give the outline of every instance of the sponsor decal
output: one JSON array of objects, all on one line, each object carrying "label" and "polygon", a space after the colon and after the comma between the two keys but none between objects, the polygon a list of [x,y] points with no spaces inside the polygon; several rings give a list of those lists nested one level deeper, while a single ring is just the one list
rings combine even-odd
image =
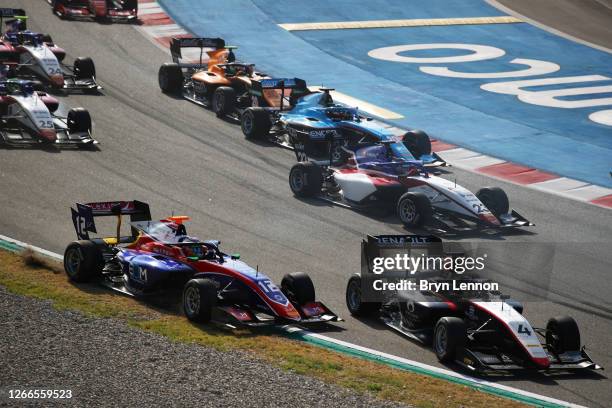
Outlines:
[{"label": "sponsor decal", "polygon": [[144,283],[148,282],[147,281],[147,271],[145,267],[134,265],[130,263],[129,268],[129,275],[135,280]]},{"label": "sponsor decal", "polygon": [[[598,107],[612,104],[612,98],[607,96],[612,92],[612,85],[601,82],[612,80],[612,78],[602,75],[577,75],[571,76],[517,80],[485,83],[479,87],[485,91],[502,94],[513,95],[521,102],[546,107],[570,109]],[[505,55],[505,50],[496,47],[474,44],[448,43],[435,43],[431,44],[410,44],[372,49],[367,55],[376,59],[394,62],[416,64],[444,64],[474,62],[496,59]],[[510,71],[481,73],[456,71],[444,66],[420,66],[418,70],[429,75],[461,79],[483,79],[522,78],[547,75],[557,72],[562,68],[556,63],[534,59],[515,58],[508,63],[528,68]],[[399,54],[411,51],[431,50],[434,49],[451,49],[472,51],[471,53],[444,57],[417,57]],[[589,115],[590,120],[596,123],[610,126],[612,122],[612,110],[602,110]],[[555,85],[565,85],[576,84],[574,87],[553,89]],[[601,94],[602,98],[578,98],[582,96]],[[595,83],[596,86],[585,86],[584,83]],[[547,87],[541,90],[536,87]]]},{"label": "sponsor decal", "polygon": [[94,213],[106,213],[110,212],[115,205],[121,205],[121,211],[130,211],[134,210],[134,203],[130,201],[129,202],[123,201],[114,201],[110,202],[98,202],[86,204],[92,209]]},{"label": "sponsor decal", "polygon": [[329,129],[325,130],[313,130],[309,132],[309,136],[311,139],[320,140],[324,140],[330,137],[335,138],[339,136],[339,133],[334,129]]}]

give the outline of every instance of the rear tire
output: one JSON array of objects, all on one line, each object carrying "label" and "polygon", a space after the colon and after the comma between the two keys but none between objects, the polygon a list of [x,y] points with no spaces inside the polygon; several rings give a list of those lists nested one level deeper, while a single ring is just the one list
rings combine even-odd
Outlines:
[{"label": "rear tire", "polygon": [[70,243],[67,247],[64,254],[64,269],[70,279],[75,282],[88,282],[100,276],[104,265],[104,261],[101,250],[91,241],[81,240]]},{"label": "rear tire", "polygon": [[136,0],[124,0],[123,4],[124,6],[124,10],[137,10],[138,8],[138,1]]},{"label": "rear tire", "polygon": [[310,302],[315,301],[315,289],[312,281],[308,274],[301,272],[293,272],[295,273],[286,274],[281,281],[281,291],[286,295],[289,300],[302,306]]},{"label": "rear tire", "polygon": [[171,94],[177,94],[181,91],[183,84],[183,75],[181,67],[175,63],[165,63],[160,66],[158,73],[158,82],[161,90],[166,93]]},{"label": "rear tire", "polygon": [[191,279],[185,285],[182,298],[184,311],[187,318],[191,321],[201,323],[211,322],[213,311],[217,303],[217,286],[215,282],[209,279]]},{"label": "rear tire", "polygon": [[94,63],[92,59],[88,57],[78,57],[74,62],[74,73],[77,79],[88,79],[96,77],[96,72]]},{"label": "rear tire", "polygon": [[245,110],[241,116],[241,128],[243,133],[247,139],[263,140],[267,137],[270,131],[271,127],[270,115],[264,108],[258,107],[250,107]]},{"label": "rear tire", "polygon": [[428,224],[431,220],[433,216],[433,211],[431,203],[425,194],[417,192],[407,192],[402,195],[398,201],[396,210],[398,216],[404,225],[408,227],[420,227]]},{"label": "rear tire", "polygon": [[321,168],[316,164],[309,162],[301,162],[296,164],[290,169],[289,180],[290,187],[294,195],[298,197],[312,197],[320,194],[323,182],[323,176]]},{"label": "rear tire", "polygon": [[454,360],[457,355],[457,351],[464,349],[467,333],[465,322],[461,318],[453,317],[442,317],[437,323],[434,330],[433,347],[437,357],[440,362],[449,362]]},{"label": "rear tire", "polygon": [[345,300],[346,298],[346,304],[349,311],[353,316],[359,317],[371,315],[379,309],[380,304],[375,302],[364,302],[362,299],[362,287],[361,276],[357,275],[353,275],[349,280],[347,284]]},{"label": "rear tire", "polygon": [[53,44],[53,42],[52,38],[50,34],[42,34],[42,38],[41,38],[44,43],[48,43]]},{"label": "rear tire", "polygon": [[423,155],[427,155],[431,154],[431,142],[429,136],[424,132],[420,130],[412,130],[407,132],[404,136],[404,144],[409,150],[416,159],[418,159]]},{"label": "rear tire", "polygon": [[506,193],[501,188],[497,187],[486,187],[479,190],[476,194],[477,197],[494,215],[498,217],[503,214],[507,214],[509,211],[509,201]]},{"label": "rear tire", "polygon": [[580,334],[578,326],[575,320],[569,316],[558,316],[549,320],[546,327],[546,344],[550,350],[557,354],[561,354],[568,351],[579,351],[581,345]]},{"label": "rear tire", "polygon": [[74,133],[83,132],[87,132],[91,131],[92,125],[91,118],[89,113],[86,109],[82,108],[73,108],[68,112],[67,119],[67,123],[69,132]]},{"label": "rear tire", "polygon": [[221,117],[225,116],[234,112],[236,103],[236,94],[234,89],[230,87],[225,86],[221,86],[216,89],[213,94],[212,103],[212,107],[217,117]]}]

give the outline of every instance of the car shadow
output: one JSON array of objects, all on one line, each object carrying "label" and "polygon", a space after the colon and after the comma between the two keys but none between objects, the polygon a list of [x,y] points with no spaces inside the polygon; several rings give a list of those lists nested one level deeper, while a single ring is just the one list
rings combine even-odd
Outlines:
[{"label": "car shadow", "polygon": [[538,233],[526,229],[522,229],[518,227],[507,227],[496,229],[491,229],[475,228],[470,230],[460,231],[444,231],[433,228],[409,228],[403,225],[395,215],[393,209],[378,208],[368,209],[355,208],[350,206],[336,203],[330,201],[322,198],[313,198],[295,197],[295,199],[316,207],[340,207],[393,227],[403,234],[408,233],[422,235],[436,235],[442,238],[451,238],[456,240],[473,239],[505,240],[506,237],[515,236],[532,236]]},{"label": "car shadow", "polygon": [[[543,385],[560,385],[556,380],[604,380],[609,379],[601,371],[587,370],[575,371],[562,370],[556,371],[547,371],[515,370],[480,372],[474,371],[454,362],[440,364],[451,371],[491,382],[506,382],[510,381],[515,382],[528,381]],[[390,331],[401,338],[414,344],[419,347],[425,352],[434,353],[432,346],[417,341],[391,329],[377,318],[368,316],[356,318],[361,323],[365,324],[371,329],[379,331]]]}]

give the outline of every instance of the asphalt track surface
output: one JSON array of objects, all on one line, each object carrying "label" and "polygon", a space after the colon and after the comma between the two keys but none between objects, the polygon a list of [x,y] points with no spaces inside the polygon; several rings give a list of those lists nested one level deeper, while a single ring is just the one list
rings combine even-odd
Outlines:
[{"label": "asphalt track surface", "polygon": [[498,0],[498,2],[511,9],[540,23],[585,41],[601,46],[612,49],[612,0]]},{"label": "asphalt track surface", "polygon": [[[131,26],[62,21],[52,16],[50,8],[41,0],[10,1],[5,6],[24,7],[30,16],[30,28],[51,33],[56,42],[67,49],[68,57],[93,56],[104,95],[73,95],[61,99],[70,105],[88,107],[95,121],[95,136],[101,143],[98,151],[55,151],[36,149],[0,149],[0,233],[60,253],[74,237],[69,208],[72,203],[116,199],[139,199],[150,203],[154,217],[164,217],[170,213],[191,215],[190,235],[221,240],[226,252],[241,252],[243,259],[279,281],[283,274],[294,271],[308,271],[315,283],[318,297],[348,320],[326,335],[438,366],[434,353],[395,334],[374,321],[359,321],[348,316],[343,296],[348,276],[359,270],[359,243],[365,234],[405,233],[394,217],[371,216],[315,201],[304,201],[293,198],[286,179],[294,158],[292,153],[273,146],[245,141],[238,125],[217,119],[211,112],[183,100],[161,94],[157,84],[157,67],[170,58]],[[612,367],[612,354],[609,348],[612,330],[612,308],[609,273],[612,262],[612,214],[609,210],[530,190],[455,169],[448,176],[474,191],[485,185],[500,185],[510,196],[512,206],[538,225],[526,233],[506,233],[484,237],[478,234],[458,239],[496,242],[571,243],[556,255],[551,289],[555,292],[555,302],[526,303],[526,315],[535,326],[543,326],[551,315],[570,314],[579,322],[583,339],[595,361],[608,368]],[[566,375],[520,374],[488,379],[587,406],[609,406],[612,399],[612,381],[603,375]],[[523,250],[507,248],[517,260],[525,258]]]}]

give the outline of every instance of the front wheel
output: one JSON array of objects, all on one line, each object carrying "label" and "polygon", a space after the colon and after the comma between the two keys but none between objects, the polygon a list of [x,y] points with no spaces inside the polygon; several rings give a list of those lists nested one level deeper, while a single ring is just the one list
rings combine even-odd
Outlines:
[{"label": "front wheel", "polygon": [[433,215],[433,211],[430,200],[428,198],[425,194],[417,192],[407,192],[402,195],[398,201],[397,206],[397,214],[404,225],[408,227],[421,227],[428,224],[431,220]]},{"label": "front wheel", "polygon": [[281,290],[290,300],[299,305],[304,305],[315,300],[315,289],[312,281],[308,274],[301,272],[293,272],[295,273],[286,274],[281,281]]},{"label": "front wheel", "polygon": [[183,291],[183,307],[186,317],[191,321],[201,323],[208,323],[212,318],[213,311],[217,303],[217,286],[214,281],[207,279],[191,279],[186,284]]},{"label": "front wheel", "polygon": [[104,265],[104,261],[102,253],[99,247],[91,241],[81,240],[70,243],[67,247],[64,254],[64,268],[66,273],[70,279],[75,282],[88,282],[100,276]]},{"label": "front wheel", "polygon": [[557,354],[561,354],[567,351],[576,351],[580,350],[581,340],[578,326],[575,320],[569,316],[558,316],[549,320],[546,327],[546,344],[549,350]]},{"label": "front wheel", "polygon": [[509,201],[507,195],[504,190],[498,187],[486,187],[479,190],[476,194],[477,198],[496,216],[498,217],[509,212]]},{"label": "front wheel", "polygon": [[465,323],[461,318],[453,317],[442,317],[436,324],[434,332],[433,346],[437,357],[440,362],[449,362],[454,360],[458,353],[456,353],[464,348],[467,332]]},{"label": "front wheel", "polygon": [[92,125],[91,118],[89,113],[86,109],[82,108],[73,108],[68,112],[67,119],[67,124],[70,132],[73,133],[83,132],[87,132],[91,131]]},{"label": "front wheel", "polygon": [[427,155],[431,154],[431,142],[429,136],[424,132],[420,130],[413,130],[408,132],[404,136],[404,144],[409,150],[416,159],[419,159],[423,155]]},{"label": "front wheel", "polygon": [[74,65],[74,73],[77,79],[86,79],[95,78],[96,72],[94,63],[92,59],[88,57],[80,57],[75,60]]}]

